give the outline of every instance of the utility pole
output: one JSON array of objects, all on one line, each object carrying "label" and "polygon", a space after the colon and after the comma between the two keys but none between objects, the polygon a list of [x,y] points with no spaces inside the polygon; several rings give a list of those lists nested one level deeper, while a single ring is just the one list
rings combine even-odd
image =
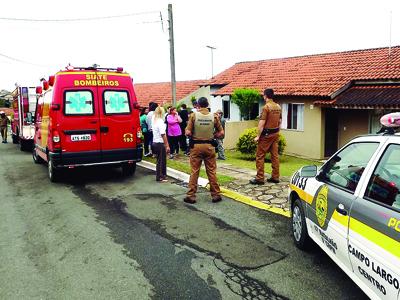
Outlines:
[{"label": "utility pole", "polygon": [[176,106],[176,87],[175,66],[174,45],[173,20],[172,5],[173,4],[168,4],[168,11],[169,31],[170,52],[171,77],[172,93],[172,102],[173,106]]},{"label": "utility pole", "polygon": [[210,49],[211,51],[211,78],[215,77],[213,75],[213,50],[217,49],[216,48],[208,45],[206,47]]}]

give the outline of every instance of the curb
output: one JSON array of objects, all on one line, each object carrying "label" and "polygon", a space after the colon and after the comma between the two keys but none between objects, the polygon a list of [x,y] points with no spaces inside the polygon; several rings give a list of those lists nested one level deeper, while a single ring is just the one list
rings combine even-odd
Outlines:
[{"label": "curb", "polygon": [[[291,216],[289,211],[285,211],[285,210],[281,208],[277,208],[272,206],[253,199],[249,197],[223,187],[220,187],[222,194],[227,197],[250,206],[258,208],[264,210],[287,217]],[[190,176],[187,174],[177,170],[167,167],[167,176],[180,180],[184,182],[188,182]],[[137,165],[154,171],[156,170],[156,165],[150,162],[146,161],[142,161],[137,163]],[[199,176],[198,185],[209,189],[208,180]]]},{"label": "curb", "polygon": [[[167,167],[167,176],[180,180],[187,183],[189,182],[190,175],[187,174],[169,167]],[[143,161],[137,163],[137,165],[154,171],[156,170],[156,165],[153,163],[146,161],[141,160]],[[200,177],[199,177],[198,181],[198,185],[202,187],[207,187],[208,184],[208,180],[204,178]]]}]

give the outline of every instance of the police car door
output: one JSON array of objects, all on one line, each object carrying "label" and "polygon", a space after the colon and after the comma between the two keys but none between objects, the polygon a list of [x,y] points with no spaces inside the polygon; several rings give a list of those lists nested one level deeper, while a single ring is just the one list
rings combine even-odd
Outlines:
[{"label": "police car door", "polygon": [[354,194],[364,170],[370,159],[378,147],[379,143],[356,142],[348,145],[337,153],[323,166],[317,179],[323,183],[319,188],[316,193],[308,216],[312,222],[311,233],[319,244],[343,270],[351,273],[352,271],[347,249],[348,225],[348,213],[355,198]]},{"label": "police car door", "polygon": [[370,170],[369,175],[363,184],[363,188],[360,192],[360,196],[354,203],[350,211],[349,236],[349,253],[355,275],[366,284],[369,289],[380,298],[391,299],[396,299],[399,293],[400,277],[400,165],[400,144],[387,144],[375,167]]}]

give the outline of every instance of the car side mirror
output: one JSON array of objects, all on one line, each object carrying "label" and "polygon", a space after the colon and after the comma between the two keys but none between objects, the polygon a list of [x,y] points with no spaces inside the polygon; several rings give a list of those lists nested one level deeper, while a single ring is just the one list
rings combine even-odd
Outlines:
[{"label": "car side mirror", "polygon": [[303,177],[315,177],[317,174],[317,166],[315,165],[311,165],[309,166],[305,166],[300,169],[300,176]]},{"label": "car side mirror", "polygon": [[26,115],[27,123],[33,123],[33,116],[31,112],[28,112]]}]

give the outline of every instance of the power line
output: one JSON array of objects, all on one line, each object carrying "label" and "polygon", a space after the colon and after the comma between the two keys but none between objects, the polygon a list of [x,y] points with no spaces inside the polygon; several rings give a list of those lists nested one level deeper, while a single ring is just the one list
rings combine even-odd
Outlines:
[{"label": "power line", "polygon": [[14,61],[25,64],[33,65],[34,66],[47,68],[51,66],[45,65],[43,65],[30,62],[26,61],[16,58],[0,53],[0,57],[3,57],[8,59]]},{"label": "power line", "polygon": [[150,14],[161,13],[158,11],[146,11],[148,12],[143,12],[133,13],[118,15],[105,16],[95,17],[80,18],[60,19],[45,19],[23,18],[0,17],[0,20],[10,21],[35,22],[71,22],[90,21],[101,20],[118,18],[133,17],[131,16],[146,15]]}]

